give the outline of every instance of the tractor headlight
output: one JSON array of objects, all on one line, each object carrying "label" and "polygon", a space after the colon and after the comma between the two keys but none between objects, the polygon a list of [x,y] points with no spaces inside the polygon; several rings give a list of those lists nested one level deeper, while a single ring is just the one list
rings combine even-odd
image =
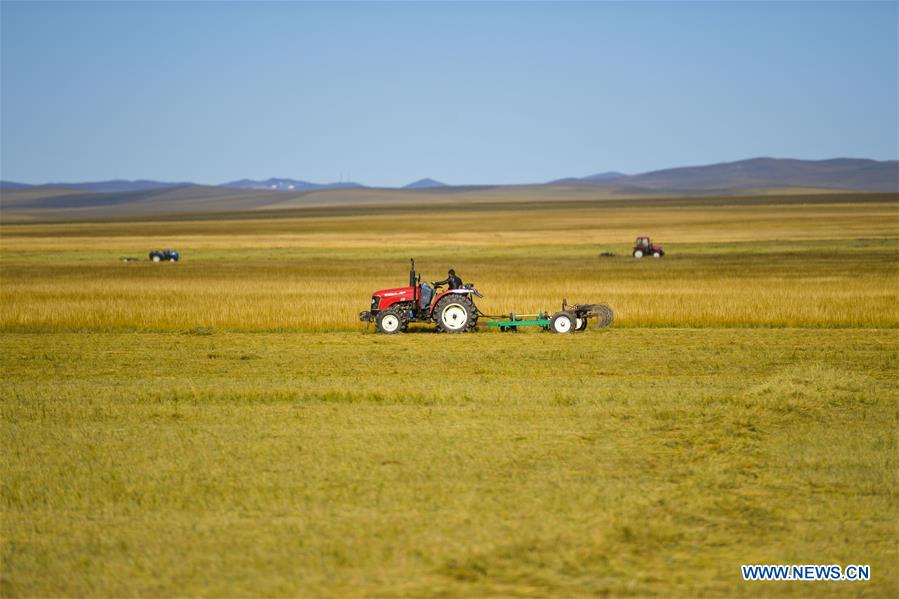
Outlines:
[{"label": "tractor headlight", "polygon": [[380,302],[380,298],[377,296],[372,296],[371,303],[371,310],[374,311],[378,310],[378,307]]}]

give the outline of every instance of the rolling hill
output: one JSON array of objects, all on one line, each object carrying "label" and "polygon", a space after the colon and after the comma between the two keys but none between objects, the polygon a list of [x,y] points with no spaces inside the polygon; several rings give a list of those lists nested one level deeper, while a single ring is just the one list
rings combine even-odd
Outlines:
[{"label": "rolling hill", "polygon": [[27,189],[33,187],[32,185],[20,183],[9,181],[4,181],[0,180],[0,190],[7,190],[7,191]]},{"label": "rolling hill", "polygon": [[188,182],[164,182],[149,180],[109,180],[103,181],[74,183],[68,182],[55,182],[38,185],[33,185],[0,180],[0,190],[19,190],[39,187],[46,188],[59,188],[77,191],[104,193],[127,192],[162,189],[180,187],[192,184]]},{"label": "rolling hill", "polygon": [[734,162],[666,169],[631,175],[622,175],[618,173],[605,173],[577,179],[566,179],[554,182],[602,185],[612,185],[633,191],[646,190],[676,192],[693,192],[706,191],[727,192],[776,188],[809,188],[863,191],[899,191],[899,162],[844,158],[816,161],[768,158],[754,158]]},{"label": "rolling hill", "polygon": [[448,187],[448,185],[439,181],[429,178],[424,178],[415,181],[404,186],[403,189],[424,189],[444,187]]},{"label": "rolling hill", "polygon": [[899,192],[899,168],[896,161],[845,159],[813,161],[758,158],[736,162],[660,170],[634,175],[606,172],[581,178],[560,179],[547,184],[491,186],[449,186],[432,179],[421,179],[402,188],[369,188],[357,183],[316,184],[294,179],[241,180],[218,186],[166,183],[151,181],[113,181],[35,186],[5,181],[0,189],[0,218],[5,221],[123,218],[170,214],[232,212],[354,205],[409,205],[414,204],[574,201],[648,197],[719,196],[776,193]]}]

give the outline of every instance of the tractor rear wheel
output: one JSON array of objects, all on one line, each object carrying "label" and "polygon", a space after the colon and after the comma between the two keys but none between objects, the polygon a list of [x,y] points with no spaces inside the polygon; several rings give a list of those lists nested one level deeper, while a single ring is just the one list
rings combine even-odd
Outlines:
[{"label": "tractor rear wheel", "polygon": [[379,313],[376,319],[377,328],[378,332],[385,334],[394,334],[403,331],[403,320],[402,315],[398,309],[394,308],[390,308]]},{"label": "tractor rear wheel", "polygon": [[643,251],[638,249],[633,251],[633,257],[638,258],[642,258],[643,256]]},{"label": "tractor rear wheel", "polygon": [[161,262],[161,257],[158,255],[153,255],[151,258],[152,262]]},{"label": "tractor rear wheel", "polygon": [[550,322],[550,329],[556,333],[563,334],[572,332],[576,326],[576,318],[571,312],[559,312],[554,314]]},{"label": "tractor rear wheel", "polygon": [[460,333],[472,330],[477,324],[476,310],[472,301],[467,297],[463,295],[452,294],[444,297],[435,306],[433,314],[440,332],[451,333]]}]

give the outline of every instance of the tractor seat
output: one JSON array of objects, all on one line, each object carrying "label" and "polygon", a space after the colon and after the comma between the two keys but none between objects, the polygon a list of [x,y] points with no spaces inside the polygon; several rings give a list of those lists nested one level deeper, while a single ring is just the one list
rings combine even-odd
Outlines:
[{"label": "tractor seat", "polygon": [[429,307],[430,303],[434,296],[435,290],[429,283],[426,282],[421,284],[420,303],[421,308]]}]

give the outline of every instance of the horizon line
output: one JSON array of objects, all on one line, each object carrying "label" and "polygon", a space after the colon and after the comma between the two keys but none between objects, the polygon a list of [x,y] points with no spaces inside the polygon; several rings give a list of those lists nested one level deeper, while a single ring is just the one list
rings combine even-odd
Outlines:
[{"label": "horizon line", "polygon": [[356,181],[346,180],[319,182],[291,177],[272,176],[264,179],[257,179],[246,177],[215,183],[206,183],[189,180],[177,181],[139,177],[134,179],[116,178],[75,181],[48,181],[32,183],[21,180],[7,179],[0,177],[0,183],[22,185],[33,187],[50,187],[66,185],[78,185],[115,182],[130,183],[148,182],[173,186],[188,186],[221,187],[242,181],[265,182],[275,180],[286,180],[320,186],[357,186],[373,189],[401,189],[418,182],[429,180],[448,187],[501,186],[519,186],[540,185],[569,180],[583,180],[594,176],[610,174],[618,175],[622,178],[640,176],[652,173],[689,168],[700,168],[760,160],[811,162],[817,163],[844,160],[856,160],[882,163],[899,162],[899,157],[882,160],[864,157],[839,156],[821,159],[813,159],[767,156],[755,156],[750,158],[699,164],[687,164],[631,173],[626,173],[612,169],[581,176],[565,176],[543,181],[504,183],[447,183],[429,176],[421,177],[402,185],[370,185]]}]

